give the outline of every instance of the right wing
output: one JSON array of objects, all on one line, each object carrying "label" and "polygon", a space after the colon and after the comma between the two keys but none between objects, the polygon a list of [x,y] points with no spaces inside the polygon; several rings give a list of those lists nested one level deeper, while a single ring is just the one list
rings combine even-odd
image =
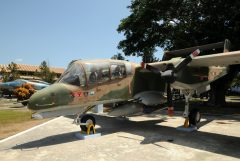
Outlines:
[{"label": "right wing", "polygon": [[237,64],[240,64],[240,51],[235,51],[233,52],[220,53],[216,54],[208,55],[195,57],[189,65],[195,67],[200,67],[205,66],[203,67],[214,66],[225,66]]}]

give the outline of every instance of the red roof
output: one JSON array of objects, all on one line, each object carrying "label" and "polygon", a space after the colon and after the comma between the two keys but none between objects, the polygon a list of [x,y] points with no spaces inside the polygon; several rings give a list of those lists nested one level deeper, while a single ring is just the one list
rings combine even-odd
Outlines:
[{"label": "red roof", "polygon": [[[21,64],[17,64],[18,68],[18,71],[22,71],[35,72],[36,70],[40,71],[39,66],[33,65]],[[53,73],[61,74],[63,73],[65,69],[63,68],[54,67],[50,67],[50,71],[55,72]],[[1,65],[0,63],[0,69],[3,68],[7,69],[7,66],[9,65]]]}]

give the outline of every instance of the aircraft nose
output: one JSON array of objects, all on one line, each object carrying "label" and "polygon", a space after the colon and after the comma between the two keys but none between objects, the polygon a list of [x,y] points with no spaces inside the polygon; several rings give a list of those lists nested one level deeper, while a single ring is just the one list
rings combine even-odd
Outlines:
[{"label": "aircraft nose", "polygon": [[56,107],[57,106],[66,105],[70,102],[71,102],[73,98],[70,93],[72,92],[63,85],[65,84],[57,83],[56,83],[36,92],[36,93],[31,96],[28,103],[28,108],[31,110],[35,110],[33,111],[39,110]]}]

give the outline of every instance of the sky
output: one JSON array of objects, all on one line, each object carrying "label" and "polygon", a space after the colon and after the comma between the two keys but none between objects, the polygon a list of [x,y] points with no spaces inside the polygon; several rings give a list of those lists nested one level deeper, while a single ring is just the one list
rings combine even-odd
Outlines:
[{"label": "sky", "polygon": [[[114,55],[122,52],[116,48],[120,40],[124,39],[123,34],[119,34],[116,30],[122,19],[128,16],[130,12],[127,6],[129,6],[132,0],[0,0],[0,64],[8,64],[13,61],[13,63],[39,65],[45,59],[51,67],[61,67],[66,68],[68,64],[71,60],[82,59],[109,59]],[[128,60],[138,63],[141,63],[141,57],[127,57]]]}]

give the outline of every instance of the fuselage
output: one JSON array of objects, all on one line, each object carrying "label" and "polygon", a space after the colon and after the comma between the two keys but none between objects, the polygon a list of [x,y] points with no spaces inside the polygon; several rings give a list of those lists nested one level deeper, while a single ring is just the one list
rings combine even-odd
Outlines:
[{"label": "fuselage", "polygon": [[138,65],[127,61],[111,60],[104,60],[86,61],[78,60],[69,64],[68,69],[64,72],[56,83],[38,92],[31,97],[28,104],[28,108],[35,111],[42,110],[50,110],[65,109],[71,107],[84,107],[96,104],[115,102],[127,100],[132,97],[132,82],[135,70]]},{"label": "fuselage", "polygon": [[[74,109],[79,107],[83,109],[89,106],[100,104],[112,103],[126,101],[134,97],[134,95],[147,91],[158,91],[165,92],[165,83],[160,76],[154,74],[148,71],[141,69],[140,65],[126,61],[116,60],[96,60],[88,61],[78,60],[70,63],[67,69],[61,76],[57,82],[44,89],[37,92],[31,97],[28,104],[28,108],[34,111],[44,111],[67,110],[70,108]],[[181,71],[180,70],[179,76],[172,86],[177,89],[196,89],[202,86],[206,86],[211,82],[219,78],[227,73],[227,67],[212,67],[196,68],[188,67]],[[166,63],[176,65],[182,61],[182,59],[176,59],[174,60],[166,61]]]}]

